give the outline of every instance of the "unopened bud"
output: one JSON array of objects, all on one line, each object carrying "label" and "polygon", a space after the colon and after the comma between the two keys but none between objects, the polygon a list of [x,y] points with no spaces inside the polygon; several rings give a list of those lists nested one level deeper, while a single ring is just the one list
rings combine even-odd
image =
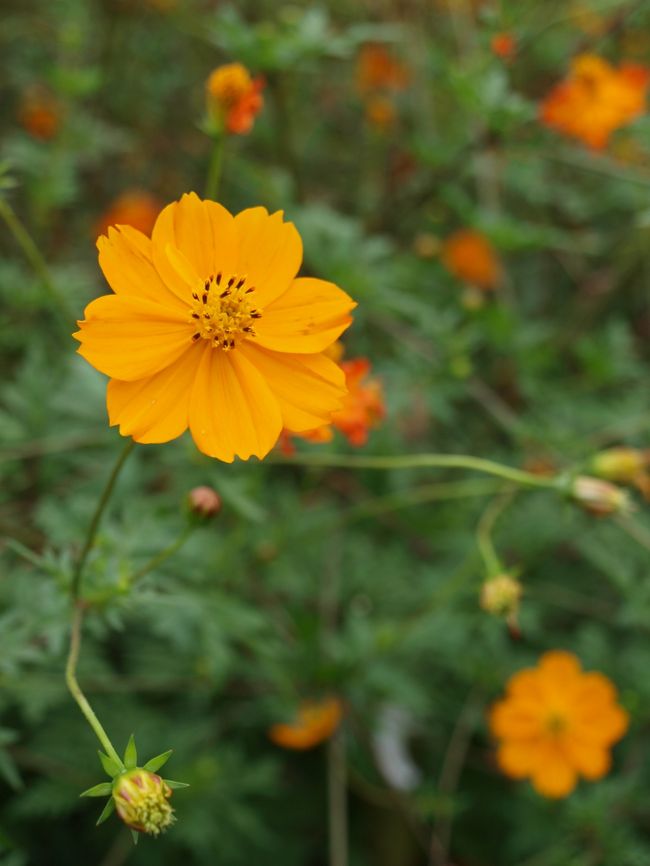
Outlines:
[{"label": "unopened bud", "polygon": [[578,476],[573,482],[570,491],[571,498],[588,512],[597,516],[604,516],[631,511],[631,503],[626,491],[619,487],[607,481],[587,476]]},{"label": "unopened bud", "polygon": [[175,818],[169,801],[172,791],[161,777],[142,768],[136,768],[118,777],[114,786],[112,794],[118,815],[131,829],[157,836],[174,822]]},{"label": "unopened bud", "polygon": [[597,453],[591,463],[591,469],[595,475],[601,478],[622,483],[633,483],[643,473],[650,461],[648,451],[627,447],[614,447]]},{"label": "unopened bud", "polygon": [[222,505],[222,501],[219,495],[211,488],[207,486],[200,486],[191,490],[188,496],[188,505],[192,514],[205,519],[216,516],[221,511]]},{"label": "unopened bud", "polygon": [[521,583],[515,578],[508,574],[500,574],[486,580],[481,587],[480,598],[480,604],[483,609],[492,615],[505,617],[515,623],[523,590]]}]

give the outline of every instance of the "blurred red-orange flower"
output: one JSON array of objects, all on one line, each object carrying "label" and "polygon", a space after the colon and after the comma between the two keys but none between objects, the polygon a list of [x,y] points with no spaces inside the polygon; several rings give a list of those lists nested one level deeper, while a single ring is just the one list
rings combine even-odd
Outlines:
[{"label": "blurred red-orange flower", "polygon": [[617,68],[598,56],[591,54],[582,54],[573,59],[568,77],[554,87],[540,106],[540,118],[544,124],[580,141],[592,149],[600,150],[606,147],[613,132],[646,112],[646,94],[650,79],[650,69],[636,64],[625,63]]},{"label": "blurred red-orange flower", "polygon": [[507,60],[511,59],[516,54],[516,41],[514,36],[508,32],[501,32],[494,35],[491,40],[491,49],[494,55],[502,59]]},{"label": "blurred red-orange flower", "polygon": [[264,80],[260,77],[253,78],[248,70],[240,63],[233,63],[216,67],[208,78],[206,84],[208,112],[211,118],[228,132],[234,134],[247,134],[252,128],[255,118],[263,106],[262,90],[264,86]]},{"label": "blurred red-orange flower", "polygon": [[360,93],[365,95],[374,91],[391,90],[398,91],[406,88],[410,78],[407,67],[381,44],[369,43],[361,48],[357,62],[357,87]]},{"label": "blurred red-orange flower", "polygon": [[157,218],[162,208],[162,203],[153,195],[143,190],[133,189],[124,192],[117,197],[104,212],[96,224],[94,231],[96,237],[107,234],[109,226],[128,225],[146,235],[150,236]]},{"label": "blurred red-orange flower", "polygon": [[571,794],[579,776],[592,781],[602,778],[610,769],[610,748],[627,732],[628,714],[618,705],[616,688],[607,677],[597,672],[584,673],[576,656],[569,652],[555,650],[543,654],[536,668],[521,670],[512,676],[507,687],[506,697],[493,705],[489,718],[491,732],[499,741],[497,759],[502,772],[514,779],[530,778],[537,793],[550,798],[561,798]]},{"label": "blurred red-orange flower", "polygon": [[496,252],[487,238],[480,232],[470,229],[461,229],[446,238],[442,245],[441,258],[444,265],[451,274],[460,280],[485,290],[494,289],[498,283],[501,275],[501,265]]},{"label": "blurred red-orange flower", "polygon": [[46,90],[40,87],[36,87],[25,91],[18,113],[18,119],[22,127],[32,136],[45,141],[54,138],[59,131],[61,118],[61,108],[57,100]]},{"label": "blurred red-orange flower", "polygon": [[293,720],[288,723],[280,723],[272,725],[268,733],[269,737],[275,744],[287,749],[298,750],[307,750],[330,738],[338,728],[343,715],[343,707],[341,701],[334,696],[317,701],[303,701],[299,706]]}]

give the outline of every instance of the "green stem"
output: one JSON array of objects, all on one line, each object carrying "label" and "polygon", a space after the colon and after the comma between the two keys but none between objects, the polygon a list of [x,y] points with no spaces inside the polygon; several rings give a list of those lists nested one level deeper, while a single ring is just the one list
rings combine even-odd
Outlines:
[{"label": "green stem", "polygon": [[93,545],[102,515],[107,505],[120,472],[135,444],[133,440],[129,438],[125,446],[119,456],[96,507],[94,514],[89,525],[84,545],[72,577],[71,594],[73,601],[77,601],[80,595],[83,573],[87,558]]},{"label": "green stem", "polygon": [[329,821],[329,866],[347,866],[348,861],[347,822],[347,775],[345,749],[342,733],[339,729],[329,740],[327,746],[328,811]]},{"label": "green stem", "polygon": [[273,458],[280,463],[309,466],[388,470],[397,469],[437,468],[453,468],[474,470],[506,479],[519,485],[546,489],[559,488],[560,482],[559,477],[542,477],[489,460],[468,455],[430,454],[403,455],[394,457],[386,456],[366,456],[313,453],[303,453],[285,457]]},{"label": "green stem", "polygon": [[218,192],[223,162],[225,139],[225,134],[221,133],[214,136],[213,148],[211,154],[205,190],[205,199],[215,200]]},{"label": "green stem", "polygon": [[27,230],[10,205],[4,198],[0,195],[0,216],[3,220],[28,261],[40,279],[50,299],[60,314],[73,320],[75,317],[65,298],[59,291],[52,280],[47,264],[38,247]]},{"label": "green stem", "polygon": [[83,610],[81,604],[75,604],[73,620],[72,621],[70,646],[65,675],[67,686],[84,716],[90,725],[106,753],[119,767],[123,768],[123,763],[107,734],[82,691],[76,677],[76,672],[79,656],[81,640],[81,629],[83,618]]},{"label": "green stem", "polygon": [[167,547],[155,555],[129,578],[128,582],[129,586],[133,585],[143,577],[156,568],[163,562],[178,551],[185,543],[193,532],[196,527],[195,523],[190,522],[184,529],[176,540]]},{"label": "green stem", "polygon": [[496,522],[513,498],[511,493],[494,499],[485,510],[479,522],[476,535],[478,547],[484,562],[488,577],[493,577],[503,572],[503,567],[497,553],[492,539],[492,535]]}]

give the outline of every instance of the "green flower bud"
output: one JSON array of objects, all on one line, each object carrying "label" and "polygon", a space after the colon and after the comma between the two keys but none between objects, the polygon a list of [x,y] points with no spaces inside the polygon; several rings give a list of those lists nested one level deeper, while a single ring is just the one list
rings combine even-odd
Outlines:
[{"label": "green flower bud", "polygon": [[173,791],[161,777],[143,768],[137,767],[115,778],[112,794],[117,813],[127,826],[134,830],[157,836],[174,822],[175,818],[169,800]]}]

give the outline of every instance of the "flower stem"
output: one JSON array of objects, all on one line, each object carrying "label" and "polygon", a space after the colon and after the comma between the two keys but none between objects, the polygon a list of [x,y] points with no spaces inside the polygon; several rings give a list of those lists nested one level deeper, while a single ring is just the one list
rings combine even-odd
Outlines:
[{"label": "flower stem", "polygon": [[225,139],[225,134],[221,133],[214,136],[213,146],[208,171],[205,190],[205,199],[215,200],[218,192],[223,162]]},{"label": "flower stem", "polygon": [[71,635],[70,646],[65,675],[68,688],[101,744],[105,752],[119,767],[123,767],[123,763],[111,741],[81,689],[76,677],[76,672],[79,656],[81,640],[81,628],[83,620],[83,609],[81,604],[76,603],[71,627]]},{"label": "flower stem", "polygon": [[189,522],[176,540],[153,557],[131,576],[128,581],[129,586],[133,585],[147,574],[156,568],[163,562],[178,551],[185,543],[193,532],[196,527],[195,523]]},{"label": "flower stem", "polygon": [[88,528],[85,543],[73,574],[71,585],[71,594],[73,601],[77,601],[80,596],[83,573],[87,558],[94,542],[101,518],[109,500],[120,472],[135,444],[133,440],[129,438],[125,446],[120,454],[99,500]]},{"label": "flower stem", "polygon": [[5,223],[26,258],[40,279],[49,297],[54,304],[60,315],[74,320],[74,313],[63,296],[58,289],[51,278],[47,264],[34,240],[9,203],[0,195],[0,217]]},{"label": "flower stem", "polygon": [[551,489],[559,489],[560,477],[543,477],[489,460],[468,455],[435,454],[437,453],[393,456],[366,456],[311,453],[301,453],[286,457],[276,457],[277,462],[289,464],[310,466],[384,470],[428,468],[447,468],[468,469],[503,478],[522,486]]},{"label": "flower stem", "polygon": [[476,535],[477,543],[488,577],[493,577],[503,572],[503,567],[497,553],[492,539],[495,523],[512,500],[514,494],[510,492],[509,494],[493,499],[485,510],[478,524]]},{"label": "flower stem", "polygon": [[347,774],[345,748],[342,732],[340,729],[329,740],[327,746],[328,815],[329,819],[329,866],[347,866],[348,860],[348,843],[346,790],[347,786],[346,781]]}]

